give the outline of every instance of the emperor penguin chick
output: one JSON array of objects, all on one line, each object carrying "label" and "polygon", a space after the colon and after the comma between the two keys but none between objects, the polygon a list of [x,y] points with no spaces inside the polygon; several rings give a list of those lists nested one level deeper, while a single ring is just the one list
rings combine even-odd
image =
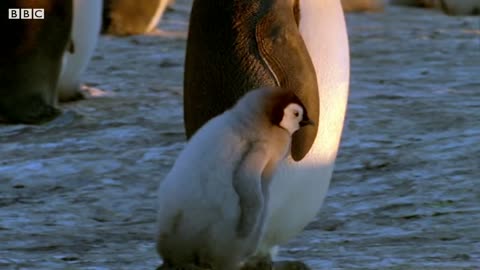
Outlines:
[{"label": "emperor penguin chick", "polygon": [[180,154],[173,167],[159,187],[158,194],[159,199],[157,239],[157,251],[165,262],[160,269],[201,269],[224,270],[238,269],[244,260],[255,251],[262,235],[270,180],[277,166],[289,153],[292,134],[305,125],[312,124],[302,103],[292,91],[273,87],[253,90],[243,96],[234,107],[209,121],[197,131]]}]

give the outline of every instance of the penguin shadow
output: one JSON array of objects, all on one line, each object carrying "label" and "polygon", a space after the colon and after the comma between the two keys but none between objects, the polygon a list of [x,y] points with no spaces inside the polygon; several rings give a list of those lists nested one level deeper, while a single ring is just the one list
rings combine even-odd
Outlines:
[{"label": "penguin shadow", "polygon": [[163,264],[156,268],[156,270],[209,270],[209,268],[202,268],[194,265],[190,265],[178,267],[171,267],[164,264]]},{"label": "penguin shadow", "polygon": [[[298,261],[279,261],[272,263],[268,260],[260,260],[254,263],[249,262],[241,267],[240,270],[312,270],[307,265],[302,262]],[[211,270],[211,268],[203,268],[193,265],[184,266],[180,267],[176,267],[174,268],[163,264],[159,266],[154,270]]]},{"label": "penguin shadow", "polygon": [[300,261],[287,261],[289,260],[281,261],[276,261],[272,262],[269,258],[261,258],[258,260],[250,260],[241,267],[240,270],[312,270],[306,264]]}]

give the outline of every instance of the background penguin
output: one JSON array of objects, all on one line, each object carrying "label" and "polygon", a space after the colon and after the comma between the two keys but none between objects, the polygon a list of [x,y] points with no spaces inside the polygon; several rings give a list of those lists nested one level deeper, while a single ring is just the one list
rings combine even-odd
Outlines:
[{"label": "background penguin", "polygon": [[433,8],[437,7],[438,3],[439,0],[390,0],[389,3],[393,5],[406,6],[418,7],[427,8]]},{"label": "background penguin", "polygon": [[[60,73],[62,61],[62,56],[70,40],[72,17],[72,0],[63,1],[49,0],[1,0],[0,9],[3,14],[0,19],[0,29],[4,36],[0,53],[0,114],[6,121],[14,123],[27,123],[32,124],[45,122],[54,118],[60,114],[60,110],[56,108],[57,97],[56,86]],[[8,19],[8,8],[44,8],[44,19]]]},{"label": "background penguin", "polygon": [[267,200],[269,182],[278,162],[288,154],[291,140],[291,135],[301,127],[311,123],[304,106],[292,91],[270,88],[264,88],[247,93],[232,109],[209,121],[191,139],[179,156],[173,168],[160,185],[158,193],[159,201],[157,241],[157,249],[165,264],[159,269],[176,269],[189,266],[220,270],[237,269],[243,259],[254,252],[261,235],[265,213],[264,206]]},{"label": "background penguin", "polygon": [[134,1],[130,0],[105,0],[103,12],[103,21],[102,32],[107,34],[118,35],[132,35],[149,33],[155,30],[164,13],[168,6],[172,4],[174,0],[138,0]]},{"label": "background penguin", "polygon": [[447,14],[450,15],[480,15],[480,0],[454,0],[456,1],[450,0],[436,0],[440,2],[439,3],[440,8]]},{"label": "background penguin", "polygon": [[480,15],[480,0],[390,0],[390,4],[395,5],[400,5],[418,7],[430,8],[434,8],[440,10],[449,15],[453,16],[457,15],[461,16],[470,15]]},{"label": "background penguin", "polygon": [[379,12],[384,10],[385,2],[385,0],[341,0],[341,2],[344,12]]},{"label": "background penguin", "polygon": [[[281,163],[271,183],[265,232],[255,256],[261,260],[269,260],[277,245],[286,243],[314,219],[327,193],[340,141],[347,104],[350,69],[348,39],[343,11],[340,0],[293,0],[287,1],[273,0],[251,1],[230,0],[220,1],[196,0],[193,5],[191,14],[185,66],[184,97],[185,127],[189,137],[211,117],[221,113],[251,88],[266,85],[284,85],[293,83],[311,118],[318,124],[314,127],[303,129],[294,136],[292,142],[292,156]],[[305,267],[297,262],[276,263],[276,267]]]},{"label": "background penguin", "polygon": [[102,0],[74,0],[72,35],[72,51],[67,50],[64,55],[61,75],[57,85],[58,97],[61,102],[77,100],[83,98],[80,83],[80,77],[86,68],[95,49],[100,31],[102,19]]}]

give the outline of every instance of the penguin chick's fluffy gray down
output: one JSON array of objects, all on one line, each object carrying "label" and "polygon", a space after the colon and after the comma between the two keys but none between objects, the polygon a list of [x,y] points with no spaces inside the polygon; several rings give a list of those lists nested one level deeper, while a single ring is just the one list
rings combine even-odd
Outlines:
[{"label": "penguin chick's fluffy gray down", "polygon": [[261,237],[270,180],[277,164],[286,157],[290,150],[291,135],[303,125],[312,124],[302,103],[293,91],[277,88],[262,88],[251,91],[243,96],[233,108],[212,119],[197,131],[180,154],[172,169],[160,185],[158,192],[159,203],[158,210],[157,249],[165,264],[159,269],[197,269],[202,268],[218,270],[237,269],[246,258],[254,252]]}]

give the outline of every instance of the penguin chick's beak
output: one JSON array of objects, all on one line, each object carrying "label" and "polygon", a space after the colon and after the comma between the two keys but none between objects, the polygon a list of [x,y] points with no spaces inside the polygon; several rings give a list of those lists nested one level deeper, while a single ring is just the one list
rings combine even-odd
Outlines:
[{"label": "penguin chick's beak", "polygon": [[301,127],[309,125],[315,125],[315,124],[312,120],[307,118],[308,119],[302,119],[299,124],[300,124]]}]

